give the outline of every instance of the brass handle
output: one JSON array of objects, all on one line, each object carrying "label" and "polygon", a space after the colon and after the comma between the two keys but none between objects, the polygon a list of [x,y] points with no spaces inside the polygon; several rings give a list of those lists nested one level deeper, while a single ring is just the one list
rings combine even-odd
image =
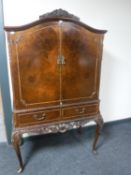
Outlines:
[{"label": "brass handle", "polygon": [[81,114],[85,113],[85,110],[87,109],[83,108],[81,109],[76,109],[76,112],[79,112]]},{"label": "brass handle", "polygon": [[64,56],[61,56],[61,64],[65,65],[63,64],[65,64],[65,60]]},{"label": "brass handle", "polygon": [[63,55],[59,55],[57,59],[57,64],[60,64],[64,65],[65,63],[65,59]]},{"label": "brass handle", "polygon": [[46,114],[44,113],[41,115],[37,114],[33,115],[33,118],[40,121],[45,119],[46,118]]}]

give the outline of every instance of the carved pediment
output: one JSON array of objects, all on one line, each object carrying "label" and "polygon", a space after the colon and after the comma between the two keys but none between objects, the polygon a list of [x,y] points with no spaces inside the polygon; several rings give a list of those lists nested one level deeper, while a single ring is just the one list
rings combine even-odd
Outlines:
[{"label": "carved pediment", "polygon": [[53,11],[42,15],[39,17],[40,19],[53,18],[68,18],[78,21],[80,21],[80,18],[70,13],[65,10],[61,9],[57,9]]}]

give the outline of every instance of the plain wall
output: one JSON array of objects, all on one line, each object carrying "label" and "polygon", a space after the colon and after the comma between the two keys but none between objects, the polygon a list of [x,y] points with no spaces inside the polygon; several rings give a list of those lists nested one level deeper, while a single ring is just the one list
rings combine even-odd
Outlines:
[{"label": "plain wall", "polygon": [[100,94],[101,104],[101,112],[105,121],[112,121],[127,118],[131,116],[131,19],[131,0],[68,0],[20,0],[4,0],[4,9],[5,25],[10,26],[14,26],[26,24],[33,21],[38,19],[39,15],[49,12],[55,9],[62,8],[80,17],[82,21],[95,28],[102,29],[106,29],[109,31],[105,36],[104,45],[102,66],[101,77]]}]

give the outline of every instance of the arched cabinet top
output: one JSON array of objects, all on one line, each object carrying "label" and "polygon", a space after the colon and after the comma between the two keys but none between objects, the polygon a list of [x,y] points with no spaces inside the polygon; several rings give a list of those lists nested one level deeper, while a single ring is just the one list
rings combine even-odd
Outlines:
[{"label": "arched cabinet top", "polygon": [[58,9],[53,11],[49,13],[47,13],[45,14],[40,16],[39,19],[39,20],[33,22],[25,25],[19,26],[6,26],[4,27],[5,31],[10,32],[14,31],[14,32],[18,31],[22,31],[38,25],[41,24],[43,24],[49,22],[55,22],[60,20],[74,23],[83,27],[92,32],[98,34],[96,33],[100,34],[104,34],[108,31],[106,30],[102,30],[96,29],[85,24],[80,21],[80,18],[66,11],[61,9]]}]

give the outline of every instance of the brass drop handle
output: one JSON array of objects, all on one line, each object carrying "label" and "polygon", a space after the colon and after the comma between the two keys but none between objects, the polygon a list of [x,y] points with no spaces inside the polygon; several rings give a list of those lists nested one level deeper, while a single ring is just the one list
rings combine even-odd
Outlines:
[{"label": "brass drop handle", "polygon": [[46,114],[44,112],[42,115],[38,114],[34,114],[33,117],[35,119],[39,121],[44,120],[46,118]]},{"label": "brass drop handle", "polygon": [[81,114],[85,113],[86,108],[85,110],[84,106],[82,109],[78,109],[77,107],[76,112],[79,112]]}]

